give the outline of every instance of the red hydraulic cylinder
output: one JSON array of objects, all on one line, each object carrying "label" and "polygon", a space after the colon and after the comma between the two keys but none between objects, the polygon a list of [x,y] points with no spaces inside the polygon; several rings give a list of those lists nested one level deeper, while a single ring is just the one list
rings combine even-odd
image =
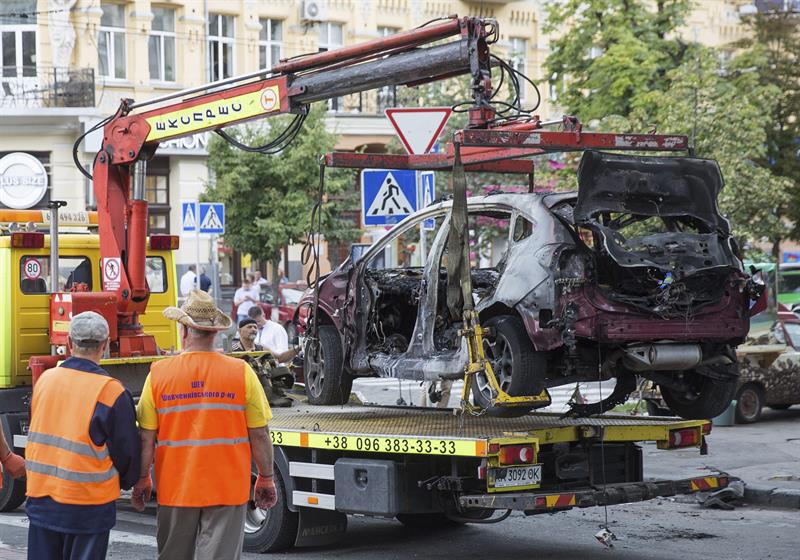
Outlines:
[{"label": "red hydraulic cylinder", "polygon": [[131,298],[136,304],[129,309],[141,312],[146,310],[148,292],[146,281],[145,267],[146,255],[146,246],[148,219],[148,203],[144,200],[130,200],[131,210],[128,227],[128,241],[127,268],[131,290]]}]

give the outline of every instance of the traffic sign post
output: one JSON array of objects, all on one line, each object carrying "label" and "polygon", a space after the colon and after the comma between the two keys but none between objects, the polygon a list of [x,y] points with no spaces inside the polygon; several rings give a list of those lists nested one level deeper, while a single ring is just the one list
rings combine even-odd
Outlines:
[{"label": "traffic sign post", "polygon": [[[433,171],[424,171],[418,173],[419,183],[419,199],[421,203],[420,209],[424,209],[432,204],[435,197],[435,175]],[[435,220],[431,219],[427,219],[422,222],[420,229],[420,258],[421,266],[425,267],[427,258],[427,231],[435,229]]]},{"label": "traffic sign post", "polygon": [[225,233],[225,208],[224,203],[207,203],[201,202],[199,205],[198,219],[199,227],[199,233],[204,234],[210,234],[219,235]]},{"label": "traffic sign post", "polygon": [[378,227],[396,224],[418,209],[418,200],[417,171],[410,170],[366,169],[361,172],[362,216],[362,224],[366,227]]}]

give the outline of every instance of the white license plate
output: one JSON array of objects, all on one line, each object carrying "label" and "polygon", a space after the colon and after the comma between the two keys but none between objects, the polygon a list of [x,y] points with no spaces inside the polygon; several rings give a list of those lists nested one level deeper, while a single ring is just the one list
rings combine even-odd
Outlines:
[{"label": "white license plate", "polygon": [[520,487],[541,484],[541,464],[529,465],[531,466],[500,468],[494,469],[494,488],[507,488]]}]

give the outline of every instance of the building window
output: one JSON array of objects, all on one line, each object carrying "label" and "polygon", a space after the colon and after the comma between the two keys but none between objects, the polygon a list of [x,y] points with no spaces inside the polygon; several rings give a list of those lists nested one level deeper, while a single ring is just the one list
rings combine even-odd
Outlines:
[{"label": "building window", "polygon": [[175,25],[175,10],[167,8],[152,7],[152,11],[154,15],[149,40],[149,59],[150,79],[155,81],[170,82],[175,82],[175,62],[176,58],[175,49],[176,42]]},{"label": "building window", "polygon": [[[323,22],[319,24],[319,29],[318,52],[324,52],[336,49],[343,46],[343,25],[339,23],[327,22]],[[328,100],[328,105],[330,111],[338,111],[343,109],[343,102],[344,98],[340,97]]]},{"label": "building window", "polygon": [[210,18],[208,35],[209,39],[208,47],[209,57],[209,80],[214,81],[232,77],[233,73],[234,47],[234,16],[211,14]]},{"label": "building window", "polygon": [[283,28],[282,21],[270,19],[259,19],[261,27],[259,38],[260,68],[264,69],[268,69],[278,64],[282,55],[282,30]]},{"label": "building window", "polygon": [[[510,38],[509,61],[510,66],[522,74],[527,75],[526,66],[527,68],[527,40],[523,38],[517,38]],[[523,78],[519,80],[520,96],[520,100],[526,99],[526,82]]]},{"label": "building window", "polygon": [[[2,2],[0,9],[0,61],[2,61],[2,78],[36,77],[37,73],[36,64],[36,52],[37,4],[36,0],[11,0]],[[0,95],[12,95],[16,94],[14,81],[2,80],[3,90]]]},{"label": "building window", "polygon": [[100,75],[109,78],[122,80],[126,78],[126,48],[125,25],[125,6],[116,4],[102,4],[103,13],[99,32],[98,43],[99,67]]},{"label": "building window", "polygon": [[[377,105],[378,113],[383,113],[388,108],[396,107],[397,88],[396,84],[389,86],[384,86],[379,89],[377,93]],[[377,28],[378,34],[381,37],[387,37],[396,34],[399,30],[398,28],[386,27],[381,26]]]},{"label": "building window", "polygon": [[170,234],[170,222],[169,218],[170,208],[169,175],[169,157],[157,157],[148,163],[145,184],[145,198],[148,202],[149,218],[148,228],[149,234]]}]

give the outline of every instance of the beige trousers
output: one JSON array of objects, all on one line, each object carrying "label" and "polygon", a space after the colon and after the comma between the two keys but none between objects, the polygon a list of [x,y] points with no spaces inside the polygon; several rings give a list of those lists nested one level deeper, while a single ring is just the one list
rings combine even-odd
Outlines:
[{"label": "beige trousers", "polygon": [[157,540],[159,560],[240,560],[242,551],[246,504],[239,506],[181,507],[159,506],[157,512]]}]

